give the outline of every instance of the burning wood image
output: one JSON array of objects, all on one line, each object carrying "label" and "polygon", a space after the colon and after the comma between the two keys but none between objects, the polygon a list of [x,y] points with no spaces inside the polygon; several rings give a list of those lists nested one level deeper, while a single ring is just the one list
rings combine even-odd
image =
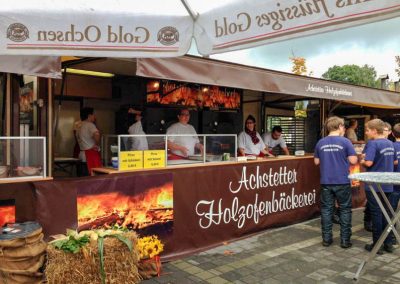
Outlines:
[{"label": "burning wood image", "polygon": [[[349,174],[359,173],[361,172],[361,168],[359,163],[358,163],[354,165],[351,165],[349,170]],[[351,183],[351,187],[358,187],[360,186],[360,182],[357,180],[352,180]]]},{"label": "burning wood image", "polygon": [[15,223],[16,220],[15,215],[16,214],[15,209],[14,200],[6,200],[4,201],[0,201],[0,227],[1,227],[8,223]]},{"label": "burning wood image", "polygon": [[171,226],[173,222],[173,186],[172,182],[168,182],[163,185],[146,189],[142,192],[138,193],[133,191],[104,192],[95,194],[86,194],[84,195],[78,194],[77,206],[78,212],[78,231],[90,229],[103,228],[111,227],[115,225],[121,226],[133,230],[143,230],[149,227],[165,226]]}]

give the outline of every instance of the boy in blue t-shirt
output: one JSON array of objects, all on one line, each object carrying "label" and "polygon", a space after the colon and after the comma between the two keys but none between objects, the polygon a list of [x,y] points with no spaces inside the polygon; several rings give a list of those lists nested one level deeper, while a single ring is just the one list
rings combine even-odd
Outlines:
[{"label": "boy in blue t-shirt", "polygon": [[336,199],[339,207],[341,248],[348,248],[352,246],[351,239],[351,221],[352,217],[351,208],[352,206],[350,182],[348,178],[350,164],[357,164],[357,156],[351,141],[343,136],[345,132],[344,119],[335,116],[327,119],[325,126],[330,135],[319,140],[316,146],[314,156],[314,161],[316,165],[320,165],[321,201],[321,222],[323,246],[329,246],[333,243],[332,236],[332,218]]},{"label": "boy in blue t-shirt", "polygon": [[[365,166],[368,172],[393,172],[394,168],[395,156],[393,143],[386,138],[384,131],[386,125],[381,119],[374,119],[367,122],[365,132],[369,140],[364,149],[363,153],[363,157],[359,164]],[[368,185],[365,188],[367,200],[371,213],[373,232],[372,230],[373,243],[365,245],[366,250],[371,251],[374,245],[378,240],[386,226],[387,222]],[[392,238],[389,235],[384,242],[383,249],[388,252],[393,252]],[[382,189],[389,201],[391,198],[391,194],[393,191],[393,185],[382,185]],[[383,198],[376,187],[374,187],[375,190],[381,198],[383,204],[385,205]],[[382,254],[383,252],[381,247],[377,254]]]}]

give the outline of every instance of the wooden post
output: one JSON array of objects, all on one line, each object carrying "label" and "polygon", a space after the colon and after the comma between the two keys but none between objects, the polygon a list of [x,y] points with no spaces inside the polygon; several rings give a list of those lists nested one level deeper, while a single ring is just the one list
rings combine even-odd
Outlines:
[{"label": "wooden post", "polygon": [[47,90],[48,94],[48,112],[47,121],[48,125],[47,134],[47,142],[48,164],[47,162],[48,168],[47,175],[48,177],[52,177],[53,165],[53,94],[52,85],[52,81],[49,77],[48,82],[48,86]]},{"label": "wooden post", "polygon": [[[11,85],[11,74],[7,73],[6,78],[6,96],[5,105],[6,103],[5,110],[5,122],[6,120],[5,127],[5,136],[7,137],[11,136]],[[11,160],[11,147],[10,140],[8,140],[6,144],[6,154],[7,152],[6,160],[6,164],[10,166]]]}]

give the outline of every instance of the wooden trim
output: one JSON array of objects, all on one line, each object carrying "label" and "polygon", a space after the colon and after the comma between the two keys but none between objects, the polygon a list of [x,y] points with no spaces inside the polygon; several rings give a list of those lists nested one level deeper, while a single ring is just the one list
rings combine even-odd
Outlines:
[{"label": "wooden trim", "polygon": [[30,182],[43,181],[47,181],[52,180],[54,179],[50,177],[44,178],[31,178],[28,177],[24,178],[15,178],[0,179],[0,184],[20,183],[25,182]]},{"label": "wooden trim", "polygon": [[304,156],[296,156],[290,155],[286,157],[284,156],[275,157],[261,158],[260,159],[243,162],[231,161],[233,162],[223,162],[197,163],[190,165],[187,164],[183,165],[168,166],[163,168],[153,169],[147,169],[129,170],[119,171],[116,169],[107,167],[97,168],[92,169],[94,175],[109,174],[135,173],[149,171],[162,171],[181,168],[188,168],[207,167],[226,166],[230,165],[243,164],[243,165],[255,163],[263,163],[276,162],[288,160],[294,160],[314,158],[312,154],[308,154]]}]

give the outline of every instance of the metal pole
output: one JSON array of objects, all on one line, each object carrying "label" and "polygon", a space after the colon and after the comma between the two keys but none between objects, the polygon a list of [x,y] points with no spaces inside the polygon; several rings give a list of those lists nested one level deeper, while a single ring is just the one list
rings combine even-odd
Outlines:
[{"label": "metal pole", "polygon": [[194,21],[196,21],[199,15],[199,13],[195,12],[190,6],[187,2],[186,0],[181,0],[182,3],[187,11]]}]

